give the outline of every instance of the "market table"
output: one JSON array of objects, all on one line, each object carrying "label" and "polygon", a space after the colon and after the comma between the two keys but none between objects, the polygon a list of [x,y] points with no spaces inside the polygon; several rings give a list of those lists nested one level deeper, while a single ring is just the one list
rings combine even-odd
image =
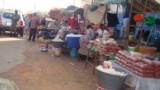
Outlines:
[{"label": "market table", "polygon": [[120,68],[126,71],[129,75],[126,80],[125,83],[127,85],[131,87],[135,87],[136,89],[134,90],[160,90],[160,79],[154,78],[147,78],[141,77],[137,75],[122,67],[114,62],[112,62],[113,67]]},{"label": "market table", "polygon": [[[99,62],[107,60],[105,59],[107,58],[111,55],[109,54],[100,54],[98,50],[94,48],[88,47],[88,54],[87,55],[85,67],[87,68],[88,64],[92,64],[93,65],[93,69],[92,73],[94,76],[95,70],[96,64],[97,66]],[[90,55],[91,52],[94,56],[93,61],[93,63],[90,63],[89,59]],[[100,59],[101,56],[104,56],[103,60],[102,58]]]}]

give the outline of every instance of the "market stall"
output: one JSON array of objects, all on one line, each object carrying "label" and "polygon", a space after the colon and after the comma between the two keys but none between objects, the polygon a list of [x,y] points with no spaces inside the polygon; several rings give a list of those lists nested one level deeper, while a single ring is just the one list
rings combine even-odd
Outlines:
[{"label": "market stall", "polygon": [[[89,47],[92,46],[93,48],[88,49],[92,52],[94,51],[96,55],[95,56],[93,69],[94,67],[94,70],[96,66],[99,61],[100,58],[96,58],[99,57],[103,54],[103,55],[110,56],[114,54],[116,55],[116,59],[114,64],[113,67],[121,69],[126,71],[129,75],[130,76],[126,79],[125,84],[131,87],[135,87],[136,89],[137,90],[159,90],[160,88],[158,84],[156,84],[160,82],[160,72],[159,68],[160,62],[159,58],[155,57],[153,59],[152,54],[156,53],[155,52],[156,48],[152,47],[146,47],[140,46],[138,50],[137,49],[136,44],[138,42],[134,42],[134,38],[132,37],[132,33],[126,34],[131,36],[127,37],[126,38],[125,40],[129,46],[129,49],[127,45],[127,49],[129,51],[125,51],[125,53],[121,54],[119,54],[120,50],[118,46],[119,45],[111,44],[107,44],[111,46],[109,46],[105,45],[102,38],[99,39],[94,41],[90,41],[89,43]],[[154,17],[150,17],[144,18],[142,14],[140,13],[146,14],[146,12],[151,11],[155,12],[158,8],[159,11],[159,8],[151,7],[151,3],[156,6],[159,7],[154,0],[150,1],[144,0],[143,4],[139,4],[138,0],[131,0],[130,5],[131,3],[131,7],[135,7],[135,8],[139,9],[138,6],[141,6],[142,11],[132,11],[130,12],[138,13],[133,17],[129,16],[130,20],[132,18],[134,21],[138,22],[142,22],[138,28],[144,29],[143,24],[150,25],[154,25],[155,22],[153,22]],[[107,8],[103,5],[101,5],[102,3],[101,1],[101,4],[97,4],[100,6],[89,8],[88,7],[88,11],[85,12],[86,18],[90,21],[95,24],[104,23],[104,17],[106,13]],[[130,23],[129,27],[134,27],[136,28],[138,26],[131,25]],[[107,74],[102,76],[107,78]],[[103,58],[103,60],[107,60],[107,58]],[[94,16],[99,18],[95,18],[91,16]],[[148,54],[151,56],[146,55],[144,54]],[[88,63],[89,60],[85,61]],[[102,88],[107,89],[105,88],[101,86]],[[149,44],[145,44],[146,46]],[[97,72],[98,74],[101,72]],[[149,38],[146,39],[149,40]],[[131,47],[134,46],[136,47]],[[103,84],[105,83],[104,81]],[[107,88],[107,83],[106,86]],[[111,0],[107,0],[109,1]],[[144,7],[143,5],[144,3]]]},{"label": "market stall", "polygon": [[[160,79],[160,59],[156,57],[154,57],[150,55],[146,55],[136,52],[131,52],[120,50],[116,55],[116,60],[114,61],[112,60],[108,61],[104,61],[102,64],[98,66],[99,68],[97,69],[96,67],[97,75],[98,75],[97,78],[98,85],[102,87],[104,90],[110,88],[118,88],[120,87],[111,86],[118,83],[113,81],[116,80],[117,80],[118,77],[122,77],[121,75],[125,74],[124,73],[128,74],[127,78],[125,79],[124,84],[130,87],[135,88],[135,90],[160,90],[160,85],[159,87]],[[117,77],[114,80],[111,80],[113,76],[114,78],[115,76]],[[109,81],[105,81],[109,79],[107,78],[111,78],[110,79]],[[113,89],[115,90],[120,90],[118,89]],[[108,89],[111,90],[113,90],[112,89]],[[123,82],[118,82],[121,83]],[[110,82],[112,81],[112,83]],[[122,90],[124,90],[123,88]],[[117,74],[118,73],[120,74]]]},{"label": "market stall", "polygon": [[[151,46],[152,43],[152,46],[157,46],[153,44],[154,40],[153,38],[159,38],[159,30],[157,29],[155,29],[160,27],[154,23],[156,23],[155,20],[160,18],[158,17],[157,17],[159,13],[159,8],[160,4],[155,0],[143,0],[143,2],[140,0],[129,0],[129,5],[128,7],[130,8],[129,13],[129,25],[127,26],[128,34],[128,35],[132,35],[134,37],[134,41],[138,42],[137,43],[138,48],[143,44]],[[126,47],[125,45],[126,49],[128,45],[128,41],[127,43],[126,41]],[[155,26],[156,28],[154,28]],[[127,37],[126,40],[127,41]]]},{"label": "market stall", "polygon": [[157,84],[160,83],[160,70],[159,65],[160,67],[160,62],[158,58],[151,56],[147,55],[143,55],[139,53],[135,54],[130,54],[129,52],[125,51],[119,51],[117,55],[116,60],[113,64],[113,66],[119,68],[123,69],[128,72],[130,76],[127,79],[125,83],[125,84],[129,86],[137,88],[135,89],[138,90],[159,90],[160,88],[160,86]]},{"label": "market stall", "polygon": [[160,84],[160,79],[154,78],[148,78],[142,77],[138,75],[137,75],[134,73],[130,71],[115,63],[114,62],[113,66],[119,68],[123,69],[124,70],[128,73],[129,73],[129,75],[126,80],[125,83],[127,85],[131,87],[135,88],[135,90],[159,90],[160,89],[159,82]]}]

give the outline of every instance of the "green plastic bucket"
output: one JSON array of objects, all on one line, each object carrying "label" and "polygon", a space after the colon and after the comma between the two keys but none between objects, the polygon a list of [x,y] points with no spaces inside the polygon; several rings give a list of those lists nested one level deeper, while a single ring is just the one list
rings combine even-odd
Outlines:
[{"label": "green plastic bucket", "polygon": [[136,47],[134,47],[128,46],[128,51],[131,52],[135,52],[136,51]]}]

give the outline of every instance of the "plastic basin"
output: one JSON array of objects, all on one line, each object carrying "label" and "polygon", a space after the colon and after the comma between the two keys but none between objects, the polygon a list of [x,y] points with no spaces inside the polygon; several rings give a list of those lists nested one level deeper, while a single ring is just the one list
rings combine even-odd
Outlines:
[{"label": "plastic basin", "polygon": [[145,54],[151,54],[155,53],[155,52],[157,48],[153,47],[145,46],[140,46],[138,50],[140,53]]}]

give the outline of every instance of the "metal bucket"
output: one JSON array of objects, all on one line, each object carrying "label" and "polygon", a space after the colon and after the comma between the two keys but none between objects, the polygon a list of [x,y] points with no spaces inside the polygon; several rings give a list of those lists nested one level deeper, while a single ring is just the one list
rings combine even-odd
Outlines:
[{"label": "metal bucket", "polygon": [[[98,86],[99,86],[105,89],[106,90],[121,90],[122,86],[123,86],[125,81],[127,77],[127,75],[123,76],[108,74],[110,73],[105,73],[101,71],[96,68],[97,74],[97,82]],[[125,72],[124,70],[117,68],[115,68],[116,71]]]}]

